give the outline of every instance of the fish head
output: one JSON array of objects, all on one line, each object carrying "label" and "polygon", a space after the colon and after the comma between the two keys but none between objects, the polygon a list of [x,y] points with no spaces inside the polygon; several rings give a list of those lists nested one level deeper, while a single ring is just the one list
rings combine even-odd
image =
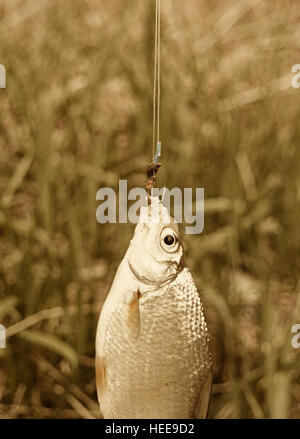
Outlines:
[{"label": "fish head", "polygon": [[169,215],[168,211],[162,204],[158,197],[151,197],[151,204],[146,207],[142,207],[138,224],[137,225],[127,253],[127,260],[131,270],[137,279],[144,284],[156,287],[160,286],[175,278],[182,269],[184,264],[183,259],[183,247],[176,221]]}]

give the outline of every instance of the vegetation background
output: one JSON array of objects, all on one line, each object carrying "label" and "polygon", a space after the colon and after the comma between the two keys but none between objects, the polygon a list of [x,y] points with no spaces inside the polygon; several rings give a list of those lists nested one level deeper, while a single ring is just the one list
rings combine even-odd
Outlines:
[{"label": "vegetation background", "polygon": [[[7,329],[7,348],[0,350],[0,416],[4,418],[33,417],[43,418],[100,417],[95,388],[94,365],[95,332],[100,309],[134,228],[131,224],[100,224],[96,222],[96,191],[103,186],[118,188],[119,179],[128,179],[130,187],[145,185],[145,165],[151,160],[154,26],[154,1],[54,0],[11,0],[0,3],[0,61],[7,68],[7,88],[0,90],[0,321]],[[300,418],[300,351],[291,348],[292,326],[300,321],[300,149],[300,90],[291,87],[292,65],[299,63],[300,35],[300,5],[298,0],[188,0],[162,0],[162,79],[161,138],[163,142],[162,167],[158,175],[158,186],[205,187],[205,229],[202,235],[184,235],[186,258],[204,300],[214,347],[214,386],[209,418]]]}]

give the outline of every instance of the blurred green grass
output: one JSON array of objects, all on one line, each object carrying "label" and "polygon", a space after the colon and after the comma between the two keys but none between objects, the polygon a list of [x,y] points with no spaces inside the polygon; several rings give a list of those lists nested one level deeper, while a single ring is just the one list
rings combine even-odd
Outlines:
[{"label": "blurred green grass", "polygon": [[[94,378],[94,339],[100,309],[133,231],[133,224],[101,225],[96,222],[96,191],[105,186],[117,188],[119,179],[127,179],[130,187],[144,185],[144,170],[152,151],[152,99],[154,14],[154,2],[86,0],[78,2],[50,0],[25,2],[14,0],[0,4],[0,61],[7,68],[7,88],[0,91],[0,189],[0,322],[7,327],[7,348],[0,350],[0,417],[99,417]],[[300,92],[290,86],[292,65],[298,63],[300,7],[298,1],[201,1],[191,0],[187,3],[165,0],[162,4],[162,82],[161,135],[163,143],[163,166],[158,176],[158,186],[205,187],[205,227],[203,235],[184,235],[186,258],[204,300],[214,348],[214,387],[209,416],[213,418],[254,417],[300,418],[300,353],[290,347],[292,325],[300,322],[299,260],[300,180],[299,140]]]}]

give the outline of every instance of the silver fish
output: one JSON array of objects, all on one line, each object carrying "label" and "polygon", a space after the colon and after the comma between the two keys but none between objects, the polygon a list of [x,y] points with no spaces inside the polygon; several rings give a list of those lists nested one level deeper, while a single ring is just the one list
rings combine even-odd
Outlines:
[{"label": "silver fish", "polygon": [[176,223],[169,215],[167,210],[156,197],[151,197],[151,206],[142,208],[139,221],[129,247],[119,267],[110,291],[103,306],[99,320],[96,341],[96,379],[99,404],[104,418],[134,418],[139,419],[172,418],[206,418],[210,398],[212,378],[211,367],[212,363],[208,331],[200,298],[188,268],[184,265],[182,244]]}]

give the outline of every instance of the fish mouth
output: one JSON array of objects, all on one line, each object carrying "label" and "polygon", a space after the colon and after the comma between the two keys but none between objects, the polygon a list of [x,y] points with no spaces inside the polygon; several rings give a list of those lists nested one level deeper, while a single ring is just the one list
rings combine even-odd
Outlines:
[{"label": "fish mouth", "polygon": [[130,262],[128,258],[127,257],[127,262],[130,269],[130,270],[136,279],[143,284],[149,286],[151,286],[153,290],[155,290],[168,284],[174,281],[178,274],[182,271],[183,267],[182,263],[177,264],[176,262],[172,262],[168,265],[176,265],[176,269],[175,272],[169,275],[166,280],[162,281],[154,281],[150,279],[143,275],[140,275],[135,269]]}]

